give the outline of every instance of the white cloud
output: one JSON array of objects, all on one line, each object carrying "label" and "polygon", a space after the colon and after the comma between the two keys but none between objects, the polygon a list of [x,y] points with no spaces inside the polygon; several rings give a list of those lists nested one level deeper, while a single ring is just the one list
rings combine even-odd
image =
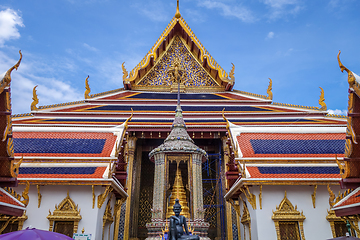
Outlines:
[{"label": "white cloud", "polygon": [[[38,85],[37,90],[39,101],[38,106],[75,101],[83,99],[83,93],[81,93],[69,83],[49,74],[50,73],[56,75],[57,68],[60,72],[68,71],[70,63],[66,63],[66,60],[62,60],[58,62],[47,62],[26,52],[23,52],[23,59],[18,70],[12,72],[11,93],[13,114],[24,113],[30,112],[30,107],[32,100],[32,91],[34,86]],[[0,72],[5,72],[16,63],[19,59],[11,58],[5,52],[0,52]]]},{"label": "white cloud", "polygon": [[83,43],[83,46],[89,50],[96,52],[98,51],[98,49],[87,44],[88,43]]},{"label": "white cloud", "polygon": [[256,20],[251,11],[244,7],[239,5],[238,6],[234,5],[229,5],[219,1],[206,0],[204,1],[200,1],[197,5],[205,7],[209,9],[218,9],[223,16],[232,17],[238,18],[239,19],[244,22],[253,22]]},{"label": "white cloud", "polygon": [[263,0],[263,1],[266,5],[270,7],[270,11],[271,11],[269,18],[272,19],[277,19],[282,17],[286,15],[294,15],[296,14],[303,8],[301,4],[298,0]]},{"label": "white cloud", "polygon": [[329,114],[342,115],[347,115],[347,110],[342,110],[336,109],[334,110],[330,109],[327,111]]},{"label": "white cloud", "polygon": [[7,41],[11,39],[15,39],[20,38],[20,34],[17,28],[18,26],[20,27],[24,27],[23,21],[22,19],[17,12],[13,10],[8,8],[8,9],[1,11],[0,12],[0,46],[1,48],[4,44],[6,40]]},{"label": "white cloud", "polygon": [[274,36],[275,35],[274,32],[269,32],[266,38],[267,39],[272,39]]}]

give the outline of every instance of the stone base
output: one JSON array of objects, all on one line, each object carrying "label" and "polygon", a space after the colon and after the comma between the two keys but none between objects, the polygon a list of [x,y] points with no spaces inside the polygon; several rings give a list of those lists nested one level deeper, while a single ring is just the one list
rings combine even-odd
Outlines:
[{"label": "stone base", "polygon": [[[157,220],[150,223],[146,224],[146,226],[148,230],[148,236],[145,240],[159,240],[163,239],[161,237],[163,233],[163,230],[166,230],[166,224],[168,229],[169,227],[169,221],[167,221],[167,225],[164,220]],[[205,222],[206,221],[199,219],[197,219],[193,221],[190,221],[190,229],[194,229],[194,235],[195,235],[199,236],[201,240],[211,240],[207,236],[208,233],[209,223]]]}]

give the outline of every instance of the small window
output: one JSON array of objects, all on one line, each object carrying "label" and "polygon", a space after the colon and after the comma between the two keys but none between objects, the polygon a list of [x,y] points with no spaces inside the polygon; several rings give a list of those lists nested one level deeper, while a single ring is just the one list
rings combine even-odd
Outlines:
[{"label": "small window", "polygon": [[299,227],[298,222],[296,221],[279,221],[279,225],[280,237],[281,240],[300,240]]},{"label": "small window", "polygon": [[[343,221],[334,221],[334,225],[336,237],[346,236],[346,234],[348,231],[347,226],[346,228],[346,223]],[[352,236],[356,236],[355,234],[355,230],[354,232],[353,228],[351,232]]]},{"label": "small window", "polygon": [[54,226],[54,232],[60,233],[70,237],[72,238],[73,237],[74,227],[74,222],[72,221],[55,221]]}]

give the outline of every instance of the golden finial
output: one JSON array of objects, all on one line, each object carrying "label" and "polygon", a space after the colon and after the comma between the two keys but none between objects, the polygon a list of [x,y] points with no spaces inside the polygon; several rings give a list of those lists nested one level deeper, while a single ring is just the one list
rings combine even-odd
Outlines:
[{"label": "golden finial", "polygon": [[229,76],[231,80],[235,80],[234,74],[235,68],[235,66],[232,62],[231,65],[232,63],[232,68],[230,72],[229,71]]},{"label": "golden finial", "polygon": [[273,79],[269,78],[269,83],[268,87],[267,92],[268,95],[266,99],[272,100],[273,99],[272,86],[272,80]]},{"label": "golden finial", "polygon": [[327,107],[325,103],[324,92],[323,88],[319,87],[321,89],[321,93],[319,101],[319,103],[321,106],[320,110],[325,111],[327,110]]},{"label": "golden finial", "polygon": [[351,87],[355,82],[355,77],[350,70],[345,67],[341,62],[340,59],[340,55],[341,51],[339,49],[339,52],[337,56],[338,61],[340,69],[341,69],[341,73],[342,72],[345,70],[348,74],[348,82],[350,86]]},{"label": "golden finial", "polygon": [[0,79],[0,95],[6,87],[8,87],[11,81],[11,72],[15,69],[17,70],[19,66],[22,59],[22,55],[21,50],[19,50],[20,58],[16,64],[7,71],[2,79]]},{"label": "golden finial", "polygon": [[36,89],[38,85],[36,85],[33,89],[33,102],[31,104],[31,111],[34,111],[38,109],[38,107],[36,106],[39,102],[39,100],[37,96]]},{"label": "golden finial", "polygon": [[83,235],[85,231],[85,230],[83,226],[82,233]]},{"label": "golden finial", "polygon": [[128,77],[128,73],[126,69],[124,64],[126,63],[124,61],[122,64],[123,76],[123,80],[124,80]]},{"label": "golden finial", "polygon": [[90,89],[88,81],[89,76],[89,74],[85,80],[85,87],[86,89],[84,95],[85,99],[89,99],[90,98],[89,94],[91,90]]},{"label": "golden finial", "polygon": [[179,0],[177,0],[177,7],[175,15],[175,18],[179,19],[181,16],[179,9]]}]

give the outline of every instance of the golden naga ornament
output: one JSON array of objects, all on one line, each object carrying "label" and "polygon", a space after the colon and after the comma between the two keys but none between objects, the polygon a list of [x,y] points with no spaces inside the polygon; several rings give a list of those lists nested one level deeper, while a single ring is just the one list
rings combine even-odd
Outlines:
[{"label": "golden naga ornament", "polygon": [[324,93],[324,92],[323,88],[319,87],[321,89],[321,93],[319,101],[319,103],[321,106],[320,110],[325,111],[327,110],[327,106],[325,102]]},{"label": "golden naga ornament", "polygon": [[39,100],[37,96],[36,89],[38,85],[36,85],[33,89],[33,102],[31,104],[31,111],[35,111],[38,110],[38,107],[36,106],[39,102]]},{"label": "golden naga ornament", "polygon": [[128,71],[126,69],[124,64],[126,63],[124,62],[122,63],[123,77],[123,81],[125,81],[125,80],[128,76]]},{"label": "golden naga ornament", "polygon": [[87,99],[91,98],[90,97],[89,95],[91,90],[89,86],[88,80],[89,78],[89,74],[85,80],[85,89],[86,89],[84,94],[84,98]]},{"label": "golden naga ornament", "polygon": [[11,79],[11,72],[15,69],[17,70],[20,65],[20,63],[22,59],[22,55],[21,50],[19,50],[20,58],[17,63],[6,72],[4,76],[0,81],[0,93],[2,93],[4,89],[10,85]]},{"label": "golden naga ornament", "polygon": [[272,80],[273,79],[269,78],[269,83],[268,87],[267,92],[268,95],[266,99],[272,100],[273,99],[272,86]]},{"label": "golden naga ornament", "polygon": [[229,75],[230,80],[235,81],[234,70],[235,72],[235,66],[232,62],[231,65],[232,63],[232,68],[228,75]]},{"label": "golden naga ornament", "polygon": [[356,79],[352,72],[343,65],[340,60],[340,55],[341,51],[340,50],[337,56],[338,61],[341,72],[343,72],[345,70],[348,74],[348,79],[349,87],[352,87],[353,84],[355,84]]}]

